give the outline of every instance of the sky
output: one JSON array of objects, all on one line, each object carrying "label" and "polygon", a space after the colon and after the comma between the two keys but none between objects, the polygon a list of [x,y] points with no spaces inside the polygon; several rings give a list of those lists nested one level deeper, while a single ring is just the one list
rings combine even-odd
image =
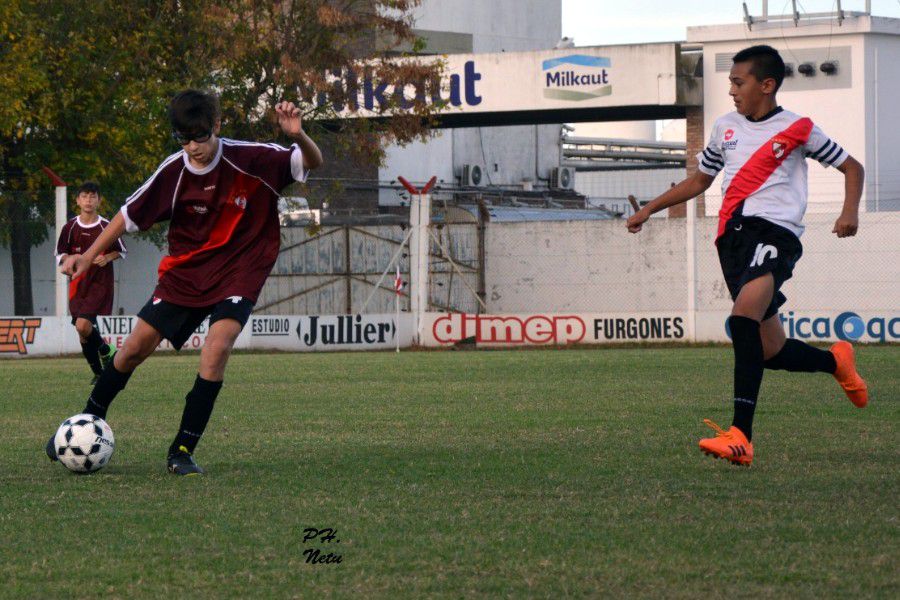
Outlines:
[{"label": "sky", "polygon": [[[743,18],[742,0],[562,0],[562,36],[572,37],[577,46],[685,40],[687,26],[732,23],[740,23]],[[801,14],[833,11],[837,0],[798,0],[798,10]],[[900,0],[871,0],[872,13],[879,16],[900,17]],[[769,14],[788,14],[791,10],[791,0],[769,0]],[[865,0],[842,0],[842,9],[846,11],[864,11]],[[762,0],[746,0],[751,15],[762,15]]]}]

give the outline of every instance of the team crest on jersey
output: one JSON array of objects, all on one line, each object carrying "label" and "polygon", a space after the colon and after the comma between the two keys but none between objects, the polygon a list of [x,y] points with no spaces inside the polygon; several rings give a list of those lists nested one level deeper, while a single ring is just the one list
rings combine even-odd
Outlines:
[{"label": "team crest on jersey", "polygon": [[188,212],[192,212],[192,213],[200,215],[204,215],[208,213],[208,208],[204,205],[199,204],[188,207]]},{"label": "team crest on jersey", "polygon": [[773,154],[776,159],[781,159],[784,154],[786,150],[786,144],[781,141],[775,140],[772,144],[772,150]]},{"label": "team crest on jersey", "polygon": [[247,198],[242,195],[238,195],[234,200],[235,204],[241,209],[243,210],[246,208],[247,202]]},{"label": "team crest on jersey", "polygon": [[722,145],[722,150],[733,150],[736,148],[738,141],[737,139],[733,139],[735,133],[733,129],[727,129],[724,133]]}]

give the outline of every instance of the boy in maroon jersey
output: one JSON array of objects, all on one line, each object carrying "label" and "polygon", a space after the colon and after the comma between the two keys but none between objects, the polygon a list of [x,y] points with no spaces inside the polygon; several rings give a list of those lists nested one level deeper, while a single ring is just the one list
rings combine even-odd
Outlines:
[{"label": "boy in maroon jersey", "polygon": [[[127,253],[122,240],[117,240],[114,249],[100,254],[94,259],[89,269],[79,277],[71,279],[69,286],[69,308],[73,323],[78,333],[83,353],[94,374],[92,384],[96,384],[102,370],[111,359],[115,351],[102,340],[97,327],[97,315],[111,315],[114,290],[114,275],[112,262]],[[88,248],[108,225],[109,221],[98,214],[100,198],[98,184],[87,180],[76,191],[76,201],[81,213],[67,222],[60,233],[56,249],[56,262],[58,266],[70,255],[80,253]]]},{"label": "boy in maroon jersey", "polygon": [[[299,109],[291,102],[280,102],[275,108],[281,130],[296,142],[289,149],[275,144],[237,141],[219,137],[220,113],[216,95],[187,89],[174,97],[168,110],[174,136],[183,149],[167,158],[144,184],[134,192],[95,243],[81,255],[68,256],[63,268],[77,278],[100,253],[126,231],[145,230],[158,222],[169,221],[168,244],[170,253],[159,263],[157,287],[148,303],[139,311],[137,324],[108,368],[103,371],[83,411],[104,418],[115,395],[124,388],[134,369],[150,356],[164,338],[178,350],[208,316],[209,328],[194,386],[187,396],[180,427],[167,456],[169,472],[185,476],[204,473],[191,456],[206,426],[223,381],[225,366],[235,341],[246,322],[278,254],[281,236],[276,204],[281,190],[294,181],[304,181],[309,170],[324,164],[320,150],[303,130]],[[47,446],[48,457],[57,458],[52,437]]]}]

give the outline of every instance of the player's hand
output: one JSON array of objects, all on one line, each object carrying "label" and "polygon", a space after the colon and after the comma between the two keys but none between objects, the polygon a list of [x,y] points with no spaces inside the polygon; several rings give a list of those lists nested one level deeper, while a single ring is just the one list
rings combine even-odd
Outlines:
[{"label": "player's hand", "polygon": [[649,219],[650,215],[646,208],[642,208],[630,217],[628,219],[626,224],[629,232],[634,233],[641,231],[643,223]]},{"label": "player's hand", "polygon": [[92,264],[102,267],[106,266],[109,262],[108,258],[102,254],[95,257]]},{"label": "player's hand", "polygon": [[838,238],[850,237],[856,235],[858,228],[858,214],[851,214],[841,213],[834,225],[832,232],[836,234]]},{"label": "player's hand", "polygon": [[67,257],[64,262],[61,269],[63,273],[68,275],[74,279],[84,273],[90,266],[89,262],[82,254],[75,254]]},{"label": "player's hand", "polygon": [[275,106],[276,115],[278,122],[284,133],[290,136],[298,136],[302,131],[302,124],[301,111],[294,103],[287,101],[282,101]]}]

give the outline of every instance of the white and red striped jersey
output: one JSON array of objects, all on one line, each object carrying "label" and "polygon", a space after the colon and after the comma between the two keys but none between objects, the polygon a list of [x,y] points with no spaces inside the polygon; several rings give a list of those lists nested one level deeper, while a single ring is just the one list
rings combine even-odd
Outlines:
[{"label": "white and red striped jersey", "polygon": [[720,211],[717,238],[723,234],[729,220],[747,216],[759,217],[788,229],[800,238],[804,229],[802,222],[806,210],[808,193],[806,157],[818,160],[824,167],[841,165],[848,156],[847,152],[825,134],[810,119],[782,109],[778,107],[761,120],[753,121],[735,111],[723,116],[714,123],[708,146],[697,155],[699,170],[713,177],[723,171],[722,191],[723,201]]}]

